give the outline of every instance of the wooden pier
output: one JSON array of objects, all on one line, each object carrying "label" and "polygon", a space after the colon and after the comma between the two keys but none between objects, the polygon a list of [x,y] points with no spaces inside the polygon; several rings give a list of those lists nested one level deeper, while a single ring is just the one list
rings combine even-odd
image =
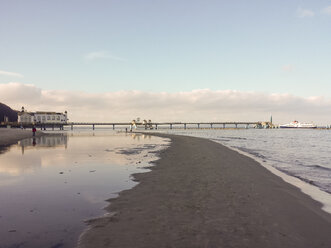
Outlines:
[{"label": "wooden pier", "polygon": [[[261,126],[261,122],[149,122],[145,124],[141,123],[134,123],[139,127],[147,129],[157,129],[161,127],[172,129],[176,127],[186,129],[191,128],[195,128],[199,129],[203,127],[204,128],[214,128],[217,126],[224,129],[230,126],[236,128],[239,126],[243,126],[244,128],[248,128],[251,126]],[[131,122],[127,122],[105,123],[100,123],[80,122],[72,122],[63,125],[70,126],[72,131],[74,128],[74,126],[91,126],[93,130],[98,126],[108,126],[113,128],[121,126],[129,128],[132,124]]]},{"label": "wooden pier", "polygon": [[[269,128],[273,127],[271,122],[266,122],[155,122],[139,123],[135,122],[134,124],[140,129],[157,129],[161,128],[163,129],[167,128],[172,129],[178,128],[176,129],[211,129],[216,128],[220,129],[233,128],[247,128],[251,127],[264,128]],[[70,122],[65,123],[43,123],[29,124],[7,123],[1,123],[3,127],[8,126],[20,128],[31,128],[34,126],[41,130],[53,130],[57,129],[63,131],[65,126],[69,126],[71,130],[78,126],[90,126],[94,131],[97,126],[109,127],[113,129],[117,127],[121,127],[130,129],[134,129],[132,122]]]}]

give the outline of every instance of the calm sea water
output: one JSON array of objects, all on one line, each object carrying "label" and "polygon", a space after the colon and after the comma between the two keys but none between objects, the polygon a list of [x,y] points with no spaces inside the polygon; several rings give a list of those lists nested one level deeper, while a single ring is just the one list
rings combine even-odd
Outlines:
[{"label": "calm sea water", "polygon": [[110,131],[78,130],[72,133],[44,136],[39,138],[23,140],[0,154],[0,248],[18,247],[31,248],[41,247],[45,248],[52,247],[60,248],[67,247],[73,248],[80,234],[86,227],[85,220],[101,216],[107,213],[102,209],[109,204],[105,200],[116,197],[118,192],[133,187],[136,183],[131,180],[131,173],[147,171],[142,168],[148,166],[150,162],[157,159],[156,155],[159,150],[168,146],[168,140],[148,135],[130,134],[120,134]]},{"label": "calm sea water", "polygon": [[254,157],[258,160],[286,174],[301,180],[317,187],[324,192],[331,194],[331,130],[295,129],[204,129],[194,129],[182,130],[178,129],[176,130],[162,130],[161,132],[186,135],[207,138],[227,146],[241,151]]}]

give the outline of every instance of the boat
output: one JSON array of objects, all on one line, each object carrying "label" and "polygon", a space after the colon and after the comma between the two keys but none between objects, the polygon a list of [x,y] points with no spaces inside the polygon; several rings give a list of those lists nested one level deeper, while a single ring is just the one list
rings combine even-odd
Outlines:
[{"label": "boat", "polygon": [[291,123],[279,125],[279,128],[301,128],[308,129],[317,128],[317,125],[316,125],[312,123],[301,123],[295,120],[296,121],[292,121]]}]

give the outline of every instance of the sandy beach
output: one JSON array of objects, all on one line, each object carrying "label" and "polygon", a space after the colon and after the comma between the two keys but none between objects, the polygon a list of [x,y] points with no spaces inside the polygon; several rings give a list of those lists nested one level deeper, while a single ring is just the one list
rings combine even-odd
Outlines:
[{"label": "sandy beach", "polygon": [[254,160],[209,140],[198,138],[178,136],[160,135],[172,139],[171,147],[161,152],[160,159],[156,163],[151,172],[133,175],[140,183],[131,190],[121,192],[119,197],[110,201],[108,209],[111,214],[106,217],[89,221],[90,229],[83,234],[79,243],[79,248],[124,247],[276,247],[310,247],[331,247],[331,215],[321,210],[320,204],[268,171]]},{"label": "sandy beach", "polygon": [[[313,247],[331,247],[331,215],[321,210],[321,205],[295,187],[286,183],[280,178],[271,173],[254,160],[207,139],[171,135],[157,134],[159,136],[170,138],[172,142],[170,147],[160,153],[160,158],[148,173],[135,174],[134,178],[141,183],[132,189],[121,192],[118,198],[110,200],[110,205],[106,208],[111,214],[105,217],[89,221],[89,229],[81,236],[78,248],[127,247],[249,247],[255,248],[292,247],[296,248]],[[22,139],[32,137],[32,130],[8,129],[0,129],[0,146],[5,147]],[[43,135],[39,130],[38,135]]]},{"label": "sandy beach", "polygon": [[[32,137],[32,130],[28,129],[24,129],[8,128],[0,128],[0,146],[7,146],[15,143],[23,139]],[[42,133],[41,131],[37,131],[35,136],[39,136],[43,134]]]}]

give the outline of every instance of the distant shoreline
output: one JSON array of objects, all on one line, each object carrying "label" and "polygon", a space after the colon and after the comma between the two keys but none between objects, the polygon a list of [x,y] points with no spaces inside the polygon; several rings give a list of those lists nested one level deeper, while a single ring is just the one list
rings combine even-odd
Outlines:
[{"label": "distant shoreline", "polygon": [[107,209],[112,214],[89,222],[90,228],[83,234],[79,243],[79,248],[96,247],[196,247],[250,247],[254,248],[277,247],[301,248],[306,247],[329,247],[331,243],[331,215],[321,210],[321,204],[315,201],[295,187],[286,183],[280,178],[270,172],[254,160],[213,141],[200,138],[161,134],[153,135],[170,138],[172,142],[170,147],[160,153],[160,160],[156,161],[152,171],[147,173],[135,174],[134,178],[141,183],[132,189],[121,192],[118,198],[112,200]]}]

